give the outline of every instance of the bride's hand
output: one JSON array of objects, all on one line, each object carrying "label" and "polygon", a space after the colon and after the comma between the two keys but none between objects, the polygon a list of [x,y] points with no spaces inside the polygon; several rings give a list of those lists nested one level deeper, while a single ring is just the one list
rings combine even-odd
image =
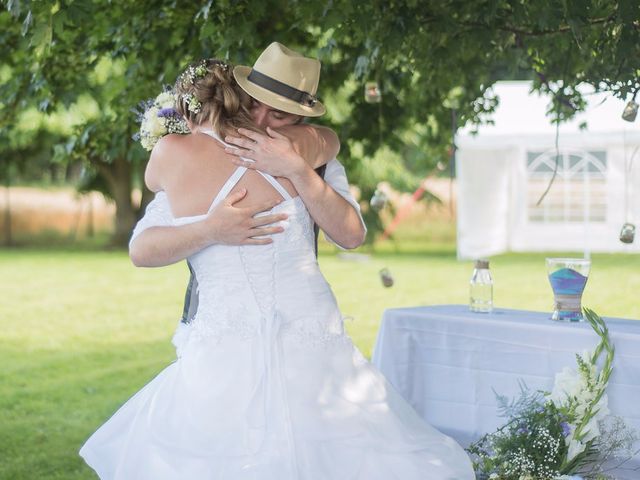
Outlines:
[{"label": "bride's hand", "polygon": [[245,197],[247,191],[243,188],[237,192],[233,192],[208,214],[205,220],[210,237],[217,243],[229,245],[261,245],[273,242],[271,235],[283,232],[284,228],[279,225],[272,225],[289,218],[286,214],[272,214],[255,217],[258,214],[270,210],[282,200],[270,200],[258,205],[250,207],[237,207],[233,205]]},{"label": "bride's hand", "polygon": [[[234,156],[233,163],[239,166],[260,170],[273,176],[290,178],[305,169],[306,163],[304,159],[295,149],[290,139],[267,126],[267,136],[247,129],[238,129],[239,136],[226,136],[225,141],[233,145],[225,148],[226,152]],[[239,157],[241,157],[254,161],[246,161]]]}]

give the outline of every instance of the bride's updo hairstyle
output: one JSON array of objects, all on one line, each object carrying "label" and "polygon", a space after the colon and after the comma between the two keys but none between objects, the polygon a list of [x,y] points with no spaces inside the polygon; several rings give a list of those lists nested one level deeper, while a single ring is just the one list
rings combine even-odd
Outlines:
[{"label": "bride's updo hairstyle", "polygon": [[205,59],[190,65],[177,79],[174,89],[176,96],[176,110],[187,120],[196,125],[204,125],[212,128],[215,132],[224,137],[227,133],[234,133],[237,128],[255,129],[249,110],[251,99],[237,84],[232,74],[232,66],[225,62],[214,59]]}]

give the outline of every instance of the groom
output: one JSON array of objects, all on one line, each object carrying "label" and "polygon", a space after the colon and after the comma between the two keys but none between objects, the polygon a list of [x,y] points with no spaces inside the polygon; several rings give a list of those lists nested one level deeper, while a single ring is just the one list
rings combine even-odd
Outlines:
[{"label": "groom", "polygon": [[[233,205],[247,195],[245,191],[232,194],[209,214],[202,223],[170,227],[170,215],[154,201],[149,204],[144,217],[137,225],[129,247],[131,259],[136,266],[162,266],[177,262],[213,244],[240,245],[265,243],[263,236],[277,234],[282,230],[271,225],[283,219],[280,215],[269,215],[253,218],[259,211],[269,210],[274,204],[262,205],[257,208],[240,208]],[[253,67],[237,66],[233,72],[238,83],[252,98],[251,116],[258,127],[274,129],[298,123],[306,117],[318,117],[325,113],[324,107],[315,97],[319,79],[320,64],[316,59],[306,58],[274,41],[259,57]],[[290,159],[297,155],[284,155],[260,163],[260,168],[268,174],[289,178],[316,223],[315,233],[317,242],[318,227],[324,230],[328,240],[343,248],[355,248],[363,242],[366,230],[358,204],[350,193],[344,168],[335,158],[316,171],[307,165],[294,165]],[[182,322],[190,322],[197,309],[197,282],[191,265],[187,261],[191,275],[185,298]],[[260,143],[263,149],[275,145],[279,139],[269,134],[262,138]]]}]

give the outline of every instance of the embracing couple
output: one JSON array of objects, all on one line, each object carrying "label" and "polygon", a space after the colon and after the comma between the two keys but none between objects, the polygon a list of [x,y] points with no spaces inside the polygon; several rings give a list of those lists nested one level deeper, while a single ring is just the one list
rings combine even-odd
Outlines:
[{"label": "embracing couple", "polygon": [[357,203],[350,195],[344,169],[335,158],[340,147],[336,134],[329,129],[301,122],[306,117],[318,117],[326,111],[316,98],[321,64],[273,42],[250,68],[209,59],[190,65],[175,83],[176,109],[188,121],[190,135],[166,135],[154,146],[144,180],[157,195],[136,227],[130,245],[130,255],[137,266],[160,266],[186,259],[192,274],[183,316],[173,340],[178,358],[132,397],[88,439],[79,452],[102,479],[243,480],[465,480],[475,478],[468,457],[457,443],[425,423],[359,351],[346,334],[337,302],[316,261],[318,226],[330,240],[345,249],[360,246],[366,232]]}]

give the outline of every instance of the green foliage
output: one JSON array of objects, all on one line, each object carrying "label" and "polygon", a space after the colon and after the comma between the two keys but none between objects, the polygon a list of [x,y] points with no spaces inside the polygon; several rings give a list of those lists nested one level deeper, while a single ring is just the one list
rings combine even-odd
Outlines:
[{"label": "green foliage", "polygon": [[[551,405],[547,406],[542,398],[532,393],[525,388],[521,391],[522,396],[518,401],[519,405],[516,413],[509,416],[509,422],[492,434],[486,435],[479,441],[471,445],[467,450],[476,457],[475,466],[480,476],[500,472],[499,480],[519,480],[527,474],[538,480],[551,480],[557,476],[562,458],[566,453],[564,438],[560,424],[562,419],[557,410]],[[530,464],[522,459],[530,460]]]},{"label": "green foliage", "polygon": [[[350,0],[232,0],[190,2],[171,0],[140,2],[113,0],[106,5],[101,0],[55,1],[4,0],[6,10],[0,12],[1,65],[0,106],[0,129],[12,130],[12,122],[22,111],[35,106],[43,113],[74,104],[81,95],[90,96],[98,107],[98,118],[89,118],[77,127],[72,145],[98,170],[111,172],[120,183],[124,174],[137,179],[146,157],[140,146],[128,142],[137,127],[130,109],[140,101],[156,94],[163,83],[172,83],[181,68],[193,59],[212,56],[250,65],[269,42],[277,40],[324,61],[320,94],[332,113],[324,120],[338,131],[344,143],[341,156],[354,182],[368,194],[371,175],[362,166],[384,147],[400,156],[400,162],[415,178],[427,175],[438,162],[448,162],[453,129],[467,122],[487,122],[498,101],[490,88],[496,80],[506,78],[533,78],[534,89],[550,95],[549,113],[556,122],[569,118],[586,105],[576,85],[586,83],[625,99],[639,90],[640,7],[635,0],[548,0],[537,2],[478,0],[371,0],[363,3]],[[406,176],[396,168],[394,159],[377,180],[388,180],[397,187],[406,187]],[[383,95],[380,104],[366,103],[363,93],[365,81],[378,81]],[[136,163],[129,171],[113,168],[116,158]],[[97,137],[89,142],[80,140],[88,136]]]}]

